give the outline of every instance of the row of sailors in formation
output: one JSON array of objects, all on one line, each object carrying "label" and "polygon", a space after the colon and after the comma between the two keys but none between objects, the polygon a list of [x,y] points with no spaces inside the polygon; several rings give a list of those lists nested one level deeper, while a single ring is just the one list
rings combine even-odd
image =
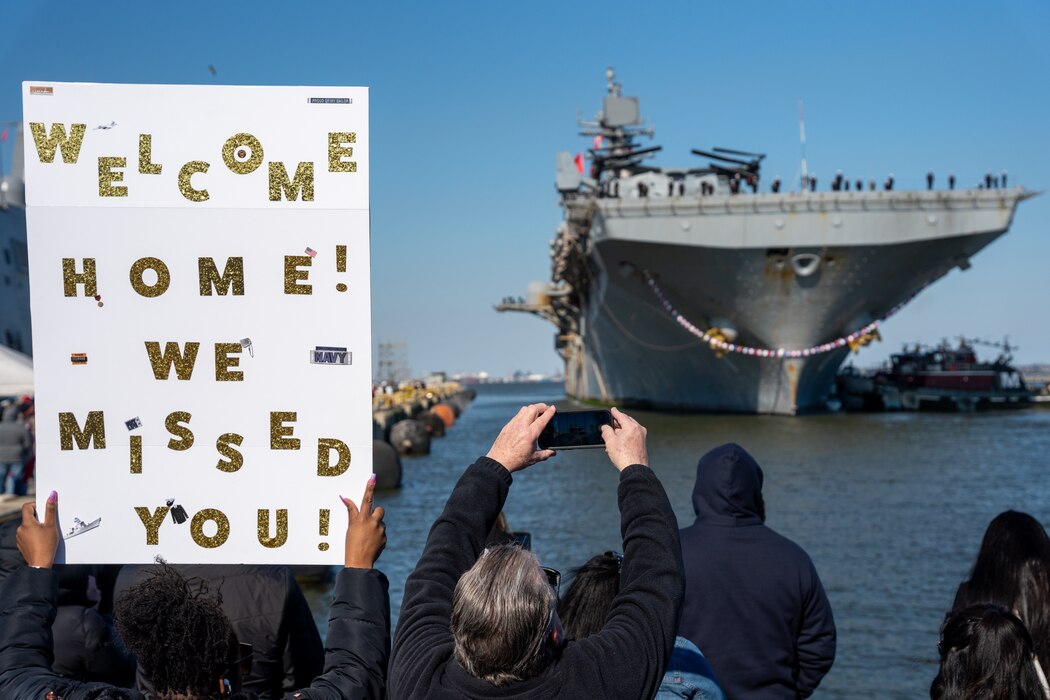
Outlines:
[{"label": "row of sailors in formation", "polygon": [[[730,194],[737,194],[746,186],[754,193],[758,193],[758,177],[754,174],[743,175],[737,172],[729,180]],[[978,183],[978,189],[997,189],[1007,187],[1007,171],[1003,170],[1000,176],[994,176],[990,172],[986,174],[983,182]],[[667,197],[685,196],[685,181],[672,179],[667,182]],[[851,182],[839,170],[831,184],[831,191],[850,191]],[[606,181],[600,196],[619,197],[619,180]],[[803,191],[817,191],[817,179],[815,175],[809,175],[802,179]],[[699,194],[703,196],[716,194],[716,187],[707,180],[701,180]],[[650,186],[640,180],[637,184],[638,197],[649,197]],[[891,172],[884,181],[882,187],[883,191],[893,191],[895,179]],[[771,192],[776,193],[780,192],[782,183],[779,176],[774,178],[771,184]],[[926,174],[927,190],[933,190],[935,174],[931,171]],[[956,182],[955,173],[948,173],[948,189],[954,190]],[[864,182],[859,177],[855,182],[855,190],[859,192],[864,190]],[[868,183],[869,191],[876,191],[876,180],[870,179]]]},{"label": "row of sailors in formation", "polygon": [[[979,188],[995,189],[1007,187],[1007,171],[1003,170],[1000,176],[993,176],[990,172],[985,175],[984,182],[978,184]],[[843,177],[842,171],[837,171],[836,175],[831,184],[832,191],[849,191],[851,182]],[[929,171],[926,176],[927,190],[933,190],[935,178],[933,171]],[[892,172],[883,183],[883,189],[889,191],[893,189],[894,177]],[[954,191],[956,180],[954,173],[948,173],[948,188]],[[816,191],[816,176],[809,176],[810,191]],[[863,182],[860,178],[855,182],[857,191],[863,190]],[[876,186],[873,178],[869,182],[869,190],[874,191]],[[774,192],[779,190],[779,177],[774,183]]]}]

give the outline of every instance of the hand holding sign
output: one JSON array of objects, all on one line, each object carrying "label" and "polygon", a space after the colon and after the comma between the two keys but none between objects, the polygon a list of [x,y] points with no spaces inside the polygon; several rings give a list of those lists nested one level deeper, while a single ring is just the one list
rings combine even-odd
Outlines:
[{"label": "hand holding sign", "polygon": [[30,502],[23,505],[22,512],[22,523],[17,530],[16,543],[19,551],[29,566],[40,568],[51,568],[54,562],[59,540],[57,508],[58,492],[52,491],[47,501],[44,520],[42,524],[37,517],[34,503]]},{"label": "hand holding sign", "polygon": [[383,522],[384,510],[381,506],[373,508],[373,497],[376,479],[373,473],[366,486],[360,510],[351,499],[340,497],[347,508],[349,519],[345,540],[344,564],[346,568],[372,568],[384,548],[386,543],[385,525]]}]

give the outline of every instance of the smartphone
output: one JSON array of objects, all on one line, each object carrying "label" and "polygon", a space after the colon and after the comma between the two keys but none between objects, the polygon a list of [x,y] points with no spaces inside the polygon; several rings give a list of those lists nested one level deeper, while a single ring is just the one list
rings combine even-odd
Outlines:
[{"label": "smartphone", "polygon": [[601,432],[601,425],[615,425],[610,411],[605,409],[596,410],[557,411],[537,440],[539,449],[551,449],[558,450],[584,448],[604,447]]}]

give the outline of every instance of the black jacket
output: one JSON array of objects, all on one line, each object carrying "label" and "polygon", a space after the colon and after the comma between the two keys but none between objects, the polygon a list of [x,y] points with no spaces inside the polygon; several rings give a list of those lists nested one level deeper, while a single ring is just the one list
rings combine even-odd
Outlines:
[{"label": "black jacket", "polygon": [[762,469],[740,445],[727,444],[708,453],[699,461],[693,495],[696,522],[680,532],[686,579],[686,594],[678,633],[694,642],[706,656],[730,700],[807,698],[834,663],[836,635],[831,608],[812,561],[800,547],[763,524]]},{"label": "black jacket", "polygon": [[661,483],[649,468],[639,465],[630,466],[621,473],[618,494],[624,550],[620,592],[614,600],[603,631],[580,641],[570,641],[558,658],[532,679],[499,688],[467,674],[454,659],[450,620],[453,592],[459,577],[475,563],[508,492],[512,477],[498,462],[482,457],[464,473],[452,492],[444,510],[431,529],[423,554],[407,582],[391,660],[390,699],[429,698],[434,700],[468,698],[622,698],[632,700],[651,697],[659,685],[674,642],[674,632],[682,596],[682,570],[675,518]]},{"label": "black jacket", "polygon": [[[310,610],[301,590],[288,567],[259,565],[172,565],[187,579],[197,578],[206,582],[210,590],[219,592],[222,599],[222,608],[240,642],[253,644],[252,673],[244,679],[243,687],[258,693],[261,698],[276,698],[286,691],[307,686],[311,680],[322,672],[324,649]],[[117,579],[113,595],[115,600],[131,586],[143,580],[153,565],[132,565],[123,567]],[[149,682],[140,674],[137,684],[141,690],[150,690]]]},{"label": "black jacket", "polygon": [[58,581],[57,615],[52,626],[54,645],[53,670],[60,675],[86,681],[98,681],[124,686],[135,682],[136,659],[120,641],[111,617],[99,612],[99,598],[89,596],[89,579],[94,576],[97,585],[99,571],[96,566],[81,565],[57,565]]},{"label": "black jacket", "polygon": [[79,605],[59,605],[52,629],[55,650],[53,668],[56,673],[65,677],[124,685],[134,683],[136,667],[135,657],[121,643],[111,620],[91,607]]},{"label": "black jacket", "polygon": [[[390,635],[388,582],[378,570],[342,569],[337,579],[326,642],[325,673],[313,680],[309,688],[284,697],[305,700],[379,699],[383,696]],[[52,652],[51,624],[55,616],[58,577],[53,570],[22,567],[13,572],[0,587],[0,698],[23,699],[45,698],[50,691],[63,700],[90,700],[115,687],[102,683],[88,683],[60,677],[51,670]],[[128,689],[125,696],[134,700],[143,700],[138,691]],[[234,698],[256,698],[253,693],[237,693]]]}]

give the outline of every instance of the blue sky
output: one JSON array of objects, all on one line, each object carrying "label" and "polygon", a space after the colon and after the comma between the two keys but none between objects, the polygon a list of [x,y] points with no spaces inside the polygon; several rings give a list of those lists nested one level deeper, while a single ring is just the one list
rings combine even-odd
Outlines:
[{"label": "blue sky", "polygon": [[[553,187],[555,151],[584,149],[586,141],[576,135],[575,115],[594,116],[604,92],[604,67],[614,65],[627,94],[637,95],[663,149],[655,164],[695,165],[689,150],[717,145],[766,152],[763,175],[791,179],[799,170],[797,100],[805,99],[808,162],[823,190],[835,170],[880,181],[892,171],[901,187],[921,187],[929,169],[942,181],[950,169],[965,186],[986,173],[1009,170],[1011,182],[1033,189],[1050,188],[1050,2],[809,2],[805,3],[469,2],[431,3],[111,2],[70,4],[44,0],[5,4],[0,11],[0,121],[19,119],[21,80],[169,83],[366,85],[371,97],[373,334],[377,340],[404,341],[412,371],[551,371],[560,366],[550,325],[529,316],[494,313],[493,305],[549,274],[548,244],[561,217]],[[884,342],[861,352],[859,365],[876,364],[905,342],[933,342],[962,334],[1016,342],[1020,362],[1050,361],[1050,195],[1021,204],[1011,232],[974,258],[972,270],[953,273],[925,292],[883,327]]]}]

